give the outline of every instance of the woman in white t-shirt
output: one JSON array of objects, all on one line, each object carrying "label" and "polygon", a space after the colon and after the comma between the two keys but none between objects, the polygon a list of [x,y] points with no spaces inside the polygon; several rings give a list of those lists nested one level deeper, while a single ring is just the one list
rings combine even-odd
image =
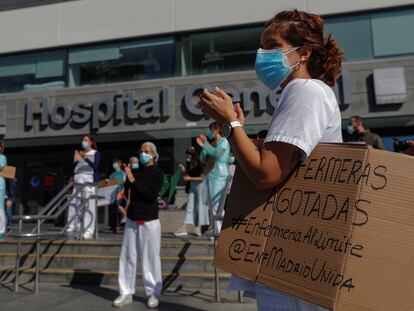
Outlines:
[{"label": "woman in white t-shirt", "polygon": [[[317,15],[295,10],[280,12],[266,24],[261,36],[261,46],[257,53],[255,67],[258,78],[268,87],[273,90],[280,86],[282,90],[281,96],[267,129],[268,133],[261,146],[249,139],[242,126],[244,120],[244,116],[239,104],[233,106],[231,99],[223,90],[216,88],[216,95],[204,90],[200,98],[200,105],[204,113],[222,124],[223,133],[228,139],[241,167],[259,190],[274,188],[288,175],[298,162],[307,158],[319,142],[342,142],[340,111],[332,87],[341,70],[342,52],[330,34],[327,38],[323,38],[323,19]],[[256,297],[258,310],[298,311],[325,310],[320,307],[289,295],[234,276],[229,287],[233,290],[244,290],[247,295]]]}]

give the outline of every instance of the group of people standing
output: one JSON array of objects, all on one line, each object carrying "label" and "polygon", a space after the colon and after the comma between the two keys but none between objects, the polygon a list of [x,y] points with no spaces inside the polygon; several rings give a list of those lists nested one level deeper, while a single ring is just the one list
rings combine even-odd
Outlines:
[{"label": "group of people standing", "polygon": [[200,155],[194,145],[186,151],[186,166],[181,166],[184,173],[183,178],[187,183],[187,187],[188,196],[185,214],[184,223],[180,229],[174,234],[177,236],[187,236],[189,231],[189,226],[194,226],[194,232],[197,236],[201,236],[203,226],[210,226],[213,235],[220,233],[222,221],[221,220],[224,210],[220,207],[227,192],[228,186],[234,172],[234,156],[231,156],[230,146],[226,138],[221,136],[220,129],[217,123],[213,121],[210,125],[206,135],[199,135],[196,140],[198,145],[201,149]]}]

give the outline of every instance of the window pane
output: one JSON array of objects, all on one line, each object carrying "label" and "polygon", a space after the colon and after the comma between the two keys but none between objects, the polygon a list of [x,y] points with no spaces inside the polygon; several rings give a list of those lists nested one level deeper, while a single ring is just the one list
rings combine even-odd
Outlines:
[{"label": "window pane", "polygon": [[64,67],[66,55],[66,51],[54,51],[56,52],[38,53],[34,53],[26,55],[10,56],[0,58],[0,92],[15,92],[25,90],[56,88],[57,87],[65,87],[65,82]]},{"label": "window pane", "polygon": [[171,38],[154,40],[137,41],[108,46],[100,46],[96,47],[71,50],[69,56],[71,84],[75,85],[96,84],[138,80],[156,78],[168,77],[173,75],[174,47],[174,40]]},{"label": "window pane", "polygon": [[261,27],[242,29],[192,35],[183,38],[182,60],[183,66],[182,74],[185,75],[223,72],[243,70],[250,70],[254,68],[255,56],[260,44],[260,39]]},{"label": "window pane", "polygon": [[403,10],[405,11],[392,12],[377,14],[372,17],[372,21],[373,41],[375,56],[384,56],[406,54],[410,54],[414,53],[414,40],[412,40],[412,34],[414,27],[414,10]]},{"label": "window pane", "polygon": [[345,60],[356,60],[369,59],[373,58],[371,34],[371,28],[369,16],[365,15],[358,15],[360,16],[339,17],[326,19],[325,30],[326,35],[332,33],[333,37],[336,39],[340,46],[344,51]]},{"label": "window pane", "polygon": [[102,46],[100,47],[93,47],[74,49],[70,50],[69,53],[68,64],[75,64],[93,62],[111,60],[119,60],[120,56],[119,46]]},{"label": "window pane", "polygon": [[36,63],[36,78],[59,77],[64,75],[64,69],[65,51],[60,51],[58,52],[43,53],[38,55]]}]

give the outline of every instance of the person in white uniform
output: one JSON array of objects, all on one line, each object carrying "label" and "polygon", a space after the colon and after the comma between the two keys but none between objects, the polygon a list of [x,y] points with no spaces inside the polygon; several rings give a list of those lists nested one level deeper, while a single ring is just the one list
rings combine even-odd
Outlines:
[{"label": "person in white uniform", "polygon": [[[67,220],[69,224],[67,231],[68,233],[79,232],[83,226],[82,238],[88,240],[93,239],[95,231],[96,199],[90,197],[95,195],[95,186],[84,186],[85,183],[97,183],[99,180],[98,170],[100,162],[100,154],[97,150],[96,142],[92,136],[88,134],[83,136],[81,141],[82,151],[75,150],[74,155],[74,184],[75,182],[73,193],[77,195],[72,199],[68,208],[68,215]],[[78,210],[81,205],[82,199],[87,199],[84,213]],[[83,213],[84,217],[82,227],[80,220]]]},{"label": "person in white uniform", "polygon": [[[223,134],[228,138],[238,162],[256,187],[260,190],[270,189],[276,186],[288,175],[298,162],[307,158],[319,142],[342,142],[340,110],[332,89],[341,69],[342,52],[330,34],[326,39],[323,35],[323,19],[317,15],[294,10],[280,12],[266,24],[261,36],[261,46],[257,53],[255,68],[258,78],[269,88],[273,90],[280,86],[282,90],[281,96],[267,129],[268,133],[263,143],[255,143],[249,139],[243,127],[244,116],[239,104],[233,105],[231,99],[223,90],[216,88],[216,95],[204,90],[200,98],[200,105],[204,113],[223,125]],[[303,311],[326,310],[318,306],[273,289],[233,276],[230,284],[230,290],[244,290],[247,295],[256,297],[258,310]]]},{"label": "person in white uniform", "polygon": [[137,256],[139,255],[141,260],[142,282],[148,299],[147,304],[147,308],[156,308],[159,304],[162,288],[162,280],[160,250],[161,238],[161,227],[158,215],[158,194],[162,188],[164,175],[162,171],[155,166],[159,157],[156,146],[151,142],[145,142],[141,147],[139,156],[140,164],[140,168],[133,172],[130,165],[124,167],[127,178],[125,185],[125,192],[130,194],[130,203],[128,207],[120,258],[119,265],[119,277],[118,277],[120,296],[112,302],[114,307],[120,307],[132,303],[136,285]]}]

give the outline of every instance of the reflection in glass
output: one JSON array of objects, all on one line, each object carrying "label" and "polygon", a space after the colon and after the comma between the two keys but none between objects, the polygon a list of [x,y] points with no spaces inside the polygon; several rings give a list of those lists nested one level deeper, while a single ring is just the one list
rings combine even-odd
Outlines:
[{"label": "reflection in glass", "polygon": [[45,90],[55,88],[60,88],[65,86],[65,66],[66,51],[52,51],[54,52],[35,53],[13,56],[8,56],[0,58],[0,92],[15,92],[25,90]]},{"label": "reflection in glass", "polygon": [[182,38],[182,55],[181,59],[182,65],[181,75],[191,75],[213,73],[227,72],[245,70],[252,70],[254,66],[256,51],[260,44],[260,39],[261,27],[248,28],[241,29],[190,35]]},{"label": "reflection in glass", "polygon": [[69,80],[71,86],[108,83],[149,79],[168,77],[173,75],[174,43],[174,39],[170,38],[169,39],[142,41],[105,45],[83,48],[73,49],[69,51],[69,57],[70,73]]}]

